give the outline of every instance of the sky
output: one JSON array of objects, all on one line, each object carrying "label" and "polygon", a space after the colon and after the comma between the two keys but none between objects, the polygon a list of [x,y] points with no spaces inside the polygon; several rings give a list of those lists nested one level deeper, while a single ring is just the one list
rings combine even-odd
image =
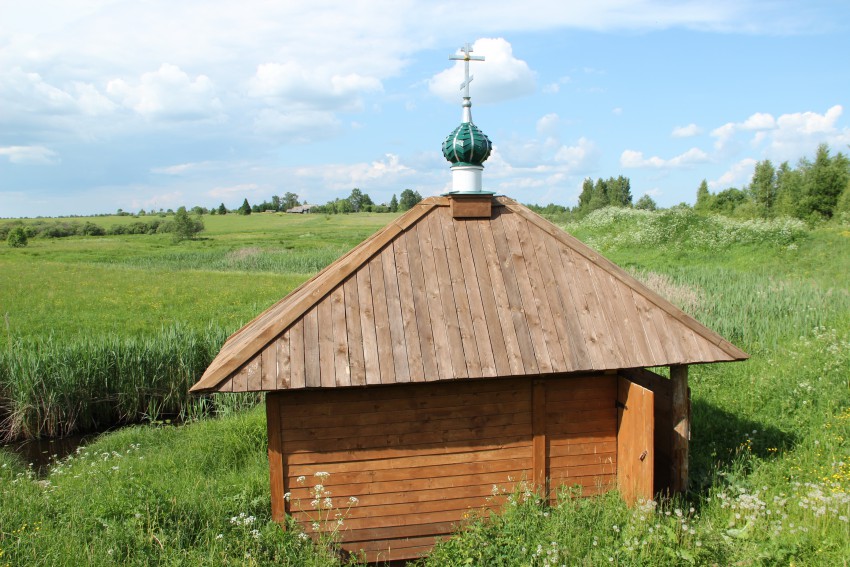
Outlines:
[{"label": "sky", "polygon": [[748,184],[756,161],[791,162],[813,155],[819,143],[847,154],[850,141],[849,3],[841,1],[755,0],[527,0],[523,2],[456,2],[404,0],[293,1],[139,0],[0,0],[0,217],[77,215],[225,204],[229,209],[292,192],[310,203],[324,203],[359,188],[381,204],[408,187],[427,197],[450,190],[451,172],[440,150],[443,139],[461,122],[462,63],[449,60],[467,41],[485,61],[470,63],[473,122],[493,141],[494,149],[484,168],[483,188],[525,203],[575,205],[584,178],[629,176],[634,200],[647,193],[662,207],[693,201],[703,178],[714,191]]}]

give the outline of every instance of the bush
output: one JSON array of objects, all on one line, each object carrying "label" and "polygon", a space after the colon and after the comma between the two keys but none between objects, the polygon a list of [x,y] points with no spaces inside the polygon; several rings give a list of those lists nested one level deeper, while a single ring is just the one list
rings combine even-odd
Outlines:
[{"label": "bush", "polygon": [[10,230],[7,238],[7,242],[10,247],[17,248],[21,248],[27,246],[28,240],[26,233],[23,227],[19,226]]}]

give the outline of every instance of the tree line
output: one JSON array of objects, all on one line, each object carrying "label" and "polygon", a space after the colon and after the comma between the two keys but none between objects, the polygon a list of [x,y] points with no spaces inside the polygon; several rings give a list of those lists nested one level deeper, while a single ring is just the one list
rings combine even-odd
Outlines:
[{"label": "tree line", "polygon": [[780,216],[794,217],[811,222],[827,220],[840,213],[850,213],[850,159],[841,152],[831,155],[828,145],[822,144],[818,147],[814,160],[802,157],[794,168],[786,160],[777,167],[769,160],[756,162],[751,182],[740,189],[733,187],[713,193],[709,190],[707,182],[703,179],[697,190],[695,210],[748,218],[770,218]]}]

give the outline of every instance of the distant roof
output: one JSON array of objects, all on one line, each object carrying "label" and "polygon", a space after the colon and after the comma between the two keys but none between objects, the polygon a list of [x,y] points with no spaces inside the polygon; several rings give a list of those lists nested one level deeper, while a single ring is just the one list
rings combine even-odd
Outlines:
[{"label": "distant roof", "polygon": [[307,205],[300,205],[286,210],[287,213],[300,213],[307,212],[312,209],[315,205],[305,204]]},{"label": "distant roof", "polygon": [[451,197],[429,197],[332,264],[231,336],[192,391],[263,391],[321,387],[338,387],[487,377],[531,375],[743,360],[748,355],[685,313],[578,240],[515,201],[504,197],[494,197],[491,218],[459,219],[451,216]]}]

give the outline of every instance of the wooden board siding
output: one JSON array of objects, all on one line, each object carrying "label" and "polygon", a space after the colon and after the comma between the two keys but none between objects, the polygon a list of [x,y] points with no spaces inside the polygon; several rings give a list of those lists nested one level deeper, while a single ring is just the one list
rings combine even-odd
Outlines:
[{"label": "wooden board siding", "polygon": [[386,384],[471,378],[586,372],[743,359],[747,356],[574,238],[510,199],[496,198],[489,218],[452,218],[448,198],[430,198],[282,300],[230,338],[192,391],[243,391]]},{"label": "wooden board siding", "polygon": [[[320,529],[333,529],[337,510],[343,514],[342,547],[349,552],[364,551],[369,561],[411,558],[429,551],[435,537],[448,535],[470,512],[488,507],[498,508],[520,483],[543,485],[550,476],[553,501],[559,485],[580,486],[584,495],[595,494],[614,486],[617,454],[616,376],[595,375],[575,377],[557,376],[530,382],[523,378],[474,380],[449,383],[411,383],[404,386],[280,392],[269,395],[269,451],[274,499],[289,492],[290,502],[277,501],[272,509],[291,514],[309,534],[321,513],[313,505],[315,484],[322,484],[335,506],[329,517],[320,522]],[[273,423],[278,423],[278,435],[272,433]],[[325,478],[316,477],[316,473],[329,473]],[[359,502],[349,507],[351,496]]]},{"label": "wooden board siding", "polygon": [[651,500],[654,495],[654,400],[653,392],[621,376],[618,380],[617,467],[617,482],[623,498],[630,505],[640,500]]}]

